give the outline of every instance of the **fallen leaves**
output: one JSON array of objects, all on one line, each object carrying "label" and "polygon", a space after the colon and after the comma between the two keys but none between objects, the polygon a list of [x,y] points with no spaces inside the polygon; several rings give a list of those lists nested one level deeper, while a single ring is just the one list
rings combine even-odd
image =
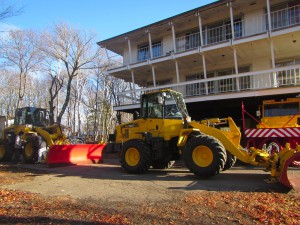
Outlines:
[{"label": "fallen leaves", "polygon": [[68,200],[66,199],[62,200],[58,197],[46,198],[36,194],[25,192],[6,190],[0,190],[0,223],[6,222],[23,224],[34,223],[77,224],[87,223],[98,224],[129,224],[125,216],[116,214],[111,215],[102,210],[103,209],[96,205],[90,206],[92,205],[87,206],[72,199]]},{"label": "fallen leaves", "polygon": [[[253,192],[210,192],[206,191],[197,194],[193,193],[186,196],[185,201],[187,204],[191,204],[195,207],[205,207],[219,215],[227,215],[226,218],[234,218],[244,224],[248,224],[252,220],[257,222],[254,223],[269,224],[299,224],[300,218],[300,197],[292,194],[271,193]],[[245,220],[246,218],[250,219]]]}]

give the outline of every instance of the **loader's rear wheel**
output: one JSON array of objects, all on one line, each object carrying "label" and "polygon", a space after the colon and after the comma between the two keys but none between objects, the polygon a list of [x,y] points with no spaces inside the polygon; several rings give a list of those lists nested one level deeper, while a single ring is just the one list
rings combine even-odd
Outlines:
[{"label": "loader's rear wheel", "polygon": [[151,164],[151,158],[150,149],[148,145],[143,141],[138,139],[134,139],[127,141],[123,146],[121,150],[121,157],[120,162],[122,167],[127,171],[131,173],[135,173],[138,174],[147,172]]},{"label": "loader's rear wheel", "polygon": [[205,177],[210,177],[218,174],[224,167],[226,160],[226,151],[223,145],[216,139],[210,136],[197,136],[199,137],[192,138],[187,144],[183,152],[183,157],[186,164],[189,170],[198,176]]},{"label": "loader's rear wheel", "polygon": [[12,159],[14,147],[12,145],[5,143],[4,143],[0,145],[0,161],[11,161]]},{"label": "loader's rear wheel", "polygon": [[155,169],[168,169],[172,167],[174,165],[175,161],[171,161],[159,160],[153,160],[152,163],[152,167]]}]

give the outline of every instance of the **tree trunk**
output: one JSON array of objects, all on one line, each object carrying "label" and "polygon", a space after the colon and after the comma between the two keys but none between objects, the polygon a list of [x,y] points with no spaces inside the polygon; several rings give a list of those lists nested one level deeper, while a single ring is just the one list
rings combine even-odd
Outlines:
[{"label": "tree trunk", "polygon": [[62,117],[64,114],[68,105],[70,100],[71,86],[73,78],[74,77],[70,76],[67,84],[67,91],[65,101],[59,114],[57,118],[57,123],[61,124]]}]

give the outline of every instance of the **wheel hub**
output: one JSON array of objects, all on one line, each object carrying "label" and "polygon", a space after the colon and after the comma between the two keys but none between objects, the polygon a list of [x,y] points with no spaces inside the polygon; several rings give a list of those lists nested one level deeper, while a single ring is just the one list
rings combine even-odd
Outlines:
[{"label": "wheel hub", "polygon": [[26,144],[24,152],[27,157],[31,157],[33,153],[33,148],[32,143],[27,143],[29,144]]},{"label": "wheel hub", "polygon": [[193,151],[192,156],[194,163],[200,167],[206,167],[210,165],[213,161],[213,153],[211,149],[206,146],[197,146]]},{"label": "wheel hub", "polygon": [[129,148],[126,152],[125,157],[127,164],[131,166],[135,166],[139,163],[140,159],[140,155],[138,150],[135,148]]}]

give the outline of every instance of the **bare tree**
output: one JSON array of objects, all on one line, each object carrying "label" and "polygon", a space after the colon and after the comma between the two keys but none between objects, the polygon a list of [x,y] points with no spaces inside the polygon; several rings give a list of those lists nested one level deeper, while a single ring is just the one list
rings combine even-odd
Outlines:
[{"label": "bare tree", "polygon": [[62,89],[64,84],[65,78],[66,77],[64,71],[61,70],[61,62],[54,59],[50,57],[46,57],[43,63],[43,68],[42,70],[47,77],[47,84],[48,84],[47,88],[49,96],[48,102],[49,106],[50,116],[50,124],[54,124],[55,122],[55,115],[57,115],[59,98],[59,94]]},{"label": "bare tree", "polygon": [[73,80],[78,74],[78,70],[88,69],[92,67],[94,61],[99,55],[98,49],[95,49],[95,35],[78,29],[73,28],[65,23],[61,23],[54,26],[53,32],[48,35],[45,35],[44,41],[48,42],[43,49],[46,54],[50,57],[58,61],[61,61],[67,75],[66,86],[66,95],[60,112],[57,118],[57,122],[61,123],[62,118],[68,106],[70,99],[72,84]]},{"label": "bare tree", "polygon": [[14,112],[16,108],[18,96],[17,90],[17,86],[18,80],[16,74],[12,71],[6,70],[2,69],[4,70],[1,70],[1,79],[0,88],[1,92],[0,93],[1,111],[1,115],[7,115],[8,117],[14,115]]},{"label": "bare tree", "polygon": [[18,92],[18,100],[17,107],[20,107],[22,100],[23,100],[27,85],[27,78],[30,73],[36,71],[38,67],[44,58],[39,49],[40,42],[39,35],[34,32],[30,30],[25,30],[23,31],[19,30],[9,31],[9,39],[1,40],[0,47],[0,52],[6,66],[10,67],[15,70],[18,75],[19,79]]},{"label": "bare tree", "polygon": [[10,5],[6,6],[4,3],[4,1],[1,1],[0,6],[0,21],[2,21],[10,17],[17,16],[21,14],[22,12],[23,14],[24,6],[19,8],[14,5]]}]

